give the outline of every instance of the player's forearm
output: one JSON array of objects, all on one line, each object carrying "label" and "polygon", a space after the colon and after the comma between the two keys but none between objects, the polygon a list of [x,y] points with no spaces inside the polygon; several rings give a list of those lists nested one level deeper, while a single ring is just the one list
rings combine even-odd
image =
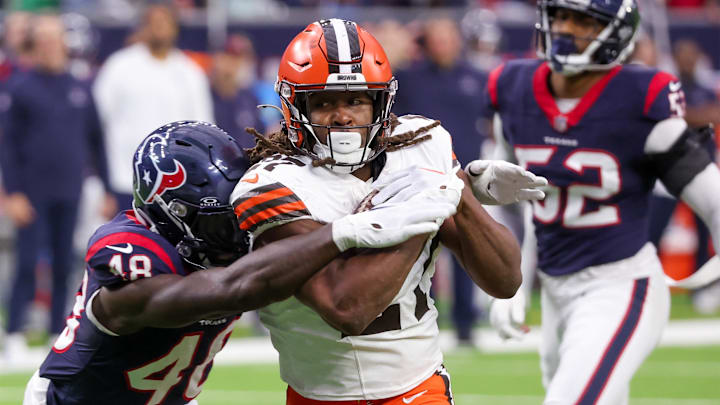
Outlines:
[{"label": "player's forearm", "polygon": [[[258,308],[289,297],[316,272],[338,255],[339,251],[332,238],[331,226],[327,225],[307,234],[290,237],[267,245],[239,259],[228,267],[197,271],[185,277],[166,283],[157,283],[156,278],[138,281],[146,285],[144,295],[130,298],[136,303],[131,306],[123,305],[123,314],[114,314],[112,322],[119,333],[147,326],[174,328],[184,326],[200,320],[232,315]],[[128,292],[136,286],[129,285]],[[120,315],[124,321],[120,323]]]},{"label": "player's forearm", "polygon": [[313,277],[298,293],[298,298],[321,315],[328,324],[348,335],[357,335],[364,331],[373,320],[388,307],[399,291],[418,257],[427,239],[427,235],[417,236],[398,246],[382,249],[367,249],[357,252],[349,251],[353,255],[349,257],[339,258]]},{"label": "player's forearm", "polygon": [[520,249],[516,240],[510,231],[490,217],[476,200],[465,190],[463,194],[463,201],[453,219],[456,227],[456,233],[455,237],[460,260],[473,281],[489,294],[498,298],[508,298],[513,296],[522,282],[522,274],[520,268]]},{"label": "player's forearm", "polygon": [[311,276],[331,262],[340,252],[332,237],[332,225],[326,225],[309,233],[286,238],[267,245],[243,257],[224,270],[214,270],[219,276],[218,283],[229,286],[225,294],[231,309],[242,311],[252,310],[292,296]]}]

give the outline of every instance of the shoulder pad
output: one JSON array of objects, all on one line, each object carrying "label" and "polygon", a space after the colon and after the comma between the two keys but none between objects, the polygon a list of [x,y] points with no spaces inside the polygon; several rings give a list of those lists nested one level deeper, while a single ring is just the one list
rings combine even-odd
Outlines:
[{"label": "shoulder pad", "polygon": [[163,243],[150,236],[132,232],[115,232],[90,242],[85,259],[87,266],[94,271],[97,277],[103,285],[113,284],[117,282],[132,281],[141,278],[145,278],[160,274],[184,274],[184,269],[177,253],[172,248],[169,243]]},{"label": "shoulder pad", "polygon": [[240,224],[241,229],[253,232],[262,226],[277,222],[286,222],[311,215],[305,204],[296,194],[291,187],[286,186],[284,182],[277,181],[274,171],[283,172],[282,165],[289,165],[306,166],[305,162],[294,157],[286,157],[282,159],[265,159],[257,164],[243,176],[236,186],[231,196],[231,202]]}]

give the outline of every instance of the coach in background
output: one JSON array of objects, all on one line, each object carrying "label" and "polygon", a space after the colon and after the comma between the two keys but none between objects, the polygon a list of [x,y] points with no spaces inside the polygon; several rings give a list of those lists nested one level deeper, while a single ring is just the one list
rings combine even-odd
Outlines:
[{"label": "coach in background", "polygon": [[[42,247],[47,243],[51,257],[52,279],[52,294],[50,334],[58,334],[62,331],[66,302],[66,280],[72,264],[72,244],[82,183],[88,164],[92,161],[97,173],[107,186],[107,173],[103,140],[93,101],[88,86],[67,72],[68,57],[64,41],[64,28],[60,19],[53,15],[37,16],[31,25],[30,38],[34,67],[26,72],[19,73],[10,90],[11,102],[7,115],[0,152],[4,185],[8,195],[4,209],[17,228],[17,267],[11,290],[7,330],[9,334],[5,349],[10,357],[22,356],[25,342],[21,332],[27,307],[34,295],[36,262]],[[112,214],[115,209],[114,198],[106,195],[106,214]]]},{"label": "coach in background", "polygon": [[132,198],[131,162],[134,148],[143,139],[143,135],[168,122],[183,120],[197,120],[213,122],[212,103],[208,81],[203,71],[176,47],[178,32],[178,23],[175,11],[172,7],[161,2],[156,2],[146,8],[138,32],[131,38],[136,42],[110,56],[100,70],[93,89],[107,142],[110,184],[118,200],[120,209],[130,209]]},{"label": "coach in background", "polygon": [[243,35],[235,34],[229,37],[223,50],[214,54],[210,76],[214,115],[218,126],[224,129],[244,148],[249,148],[255,146],[255,138],[245,131],[245,127],[252,127],[262,132],[266,131],[261,116],[261,111],[256,107],[261,103],[253,91],[254,73],[246,72],[256,68],[253,46],[249,38]]}]

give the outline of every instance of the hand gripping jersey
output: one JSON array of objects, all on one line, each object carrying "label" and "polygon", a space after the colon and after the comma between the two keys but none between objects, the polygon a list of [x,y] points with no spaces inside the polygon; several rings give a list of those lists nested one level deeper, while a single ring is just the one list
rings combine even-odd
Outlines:
[{"label": "hand gripping jersey", "polygon": [[215,354],[221,350],[230,334],[236,319],[232,317],[200,321],[186,327],[173,329],[147,328],[130,335],[118,336],[106,329],[95,320],[90,310],[93,298],[100,288],[116,286],[143,278],[167,274],[188,275],[181,259],[175,249],[166,240],[137,221],[132,211],[125,211],[97,230],[90,240],[86,257],[86,271],[71,314],[67,319],[67,325],[39,370],[40,376],[51,380],[47,395],[47,405],[64,404],[185,404],[198,395],[210,370]]},{"label": "hand gripping jersey", "polygon": [[[326,323],[317,313],[294,298],[270,305],[260,311],[260,319],[270,331],[273,344],[280,354],[280,369],[283,380],[304,397],[320,400],[357,400],[386,398],[404,393],[428,378],[441,365],[442,357],[438,344],[437,312],[429,293],[439,241],[436,236],[428,240],[399,292],[390,305],[360,336],[346,336]],[[323,167],[312,167],[311,159],[305,156],[285,156],[277,155],[260,162],[250,169],[236,187],[231,198],[242,229],[250,230],[255,238],[265,230],[292,221],[304,219],[327,223],[349,214],[372,189],[372,181],[365,182],[349,174],[337,174]],[[439,126],[431,130],[432,139],[385,154],[387,161],[379,177],[413,165],[449,173],[459,169],[453,156],[449,134]],[[393,133],[397,134],[427,126],[432,121],[420,116],[404,116]]]},{"label": "hand gripping jersey", "polygon": [[534,220],[538,245],[538,268],[550,275],[561,275],[576,272],[586,267],[612,262],[633,256],[647,241],[647,215],[649,194],[657,175],[645,150],[648,137],[659,121],[684,115],[684,97],[678,81],[670,74],[637,65],[624,65],[613,68],[580,99],[573,109],[566,113],[560,111],[548,87],[550,69],[545,62],[537,60],[510,61],[490,74],[485,102],[500,116],[502,140],[521,166],[549,180],[544,201],[533,202]]}]

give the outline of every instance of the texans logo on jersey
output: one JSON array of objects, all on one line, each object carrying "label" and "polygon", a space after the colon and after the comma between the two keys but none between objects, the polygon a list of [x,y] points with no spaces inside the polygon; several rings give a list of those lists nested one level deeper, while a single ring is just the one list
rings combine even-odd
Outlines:
[{"label": "texans logo on jersey", "polygon": [[161,195],[167,190],[179,188],[186,182],[186,171],[182,164],[176,160],[168,158],[169,154],[165,152],[168,147],[168,133],[166,132],[148,137],[145,142],[139,150],[135,167],[135,175],[137,179],[135,193],[144,203],[151,203],[155,197]]}]

